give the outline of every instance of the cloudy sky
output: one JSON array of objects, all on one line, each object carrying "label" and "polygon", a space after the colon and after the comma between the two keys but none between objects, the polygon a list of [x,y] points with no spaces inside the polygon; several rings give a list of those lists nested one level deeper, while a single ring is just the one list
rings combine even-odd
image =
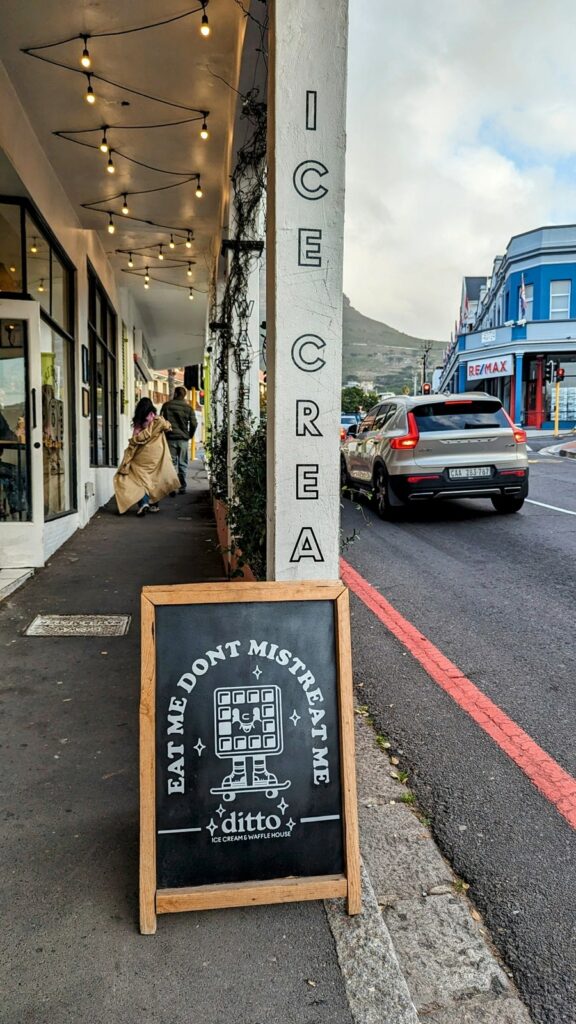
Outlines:
[{"label": "cloudy sky", "polygon": [[345,290],[356,308],[401,330],[421,336],[447,339],[457,313],[462,276],[489,274],[494,256],[504,251],[511,235],[545,224],[576,223],[576,4],[565,0],[350,0]]}]

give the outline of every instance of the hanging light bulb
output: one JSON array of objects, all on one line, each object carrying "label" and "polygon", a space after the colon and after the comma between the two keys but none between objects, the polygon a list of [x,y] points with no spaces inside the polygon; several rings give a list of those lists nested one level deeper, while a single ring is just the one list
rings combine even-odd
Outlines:
[{"label": "hanging light bulb", "polygon": [[170,249],[174,249],[175,248],[175,244],[173,239],[173,235],[171,234],[170,238],[169,247]]},{"label": "hanging light bulb", "polygon": [[127,196],[128,195],[124,194],[124,200],[122,208],[122,211],[121,211],[123,215],[128,215],[129,211],[129,208],[127,202]]},{"label": "hanging light bulb", "polygon": [[87,48],[87,36],[82,36],[84,43],[84,47],[81,58],[81,65],[86,68],[91,68],[91,60],[89,52]]},{"label": "hanging light bulb", "polygon": [[95,95],[91,83],[91,75],[87,74],[88,85],[86,90],[85,97],[86,101],[90,104],[95,104]]},{"label": "hanging light bulb", "polygon": [[187,236],[187,238],[185,243],[186,247],[190,249],[192,246],[192,240],[191,233],[188,229]]},{"label": "hanging light bulb", "polygon": [[189,299],[192,301],[194,299],[194,295],[193,290],[191,287],[189,290]]},{"label": "hanging light bulb", "polygon": [[30,249],[31,254],[36,254],[38,250],[37,249],[36,238],[34,235],[32,238],[32,243]]},{"label": "hanging light bulb", "polygon": [[45,290],[44,283],[44,279],[40,279],[40,281],[38,287],[38,292],[43,293]]},{"label": "hanging light bulb", "polygon": [[109,217],[108,230],[109,234],[114,234],[115,232],[115,226],[113,220],[112,213],[109,213]]},{"label": "hanging light bulb", "polygon": [[188,263],[187,275],[188,277],[192,277],[193,273],[192,268],[192,263]]},{"label": "hanging light bulb", "polygon": [[204,117],[201,129],[200,134],[201,139],[206,140],[209,138],[209,133],[207,125],[206,116],[208,115],[204,115]]},{"label": "hanging light bulb", "polygon": [[198,176],[198,180],[196,189],[195,194],[197,198],[202,198],[203,194],[203,193],[201,185],[200,176]]},{"label": "hanging light bulb", "polygon": [[115,167],[112,158],[112,150],[110,150],[109,156],[107,164],[107,169],[108,173],[113,174],[115,173]]},{"label": "hanging light bulb", "polygon": [[148,283],[150,279],[148,265],[145,269],[145,279],[144,277],[145,283]]},{"label": "hanging light bulb", "polygon": [[101,143],[99,148],[102,153],[108,153],[109,147],[107,137],[107,131],[105,127],[103,130],[103,135]]},{"label": "hanging light bulb", "polygon": [[164,260],[164,258],[163,247],[161,243],[159,246],[158,259],[160,260]]},{"label": "hanging light bulb", "polygon": [[203,15],[201,21],[201,25],[200,32],[203,37],[208,37],[210,34],[210,27],[208,19],[206,12],[206,6],[203,2]]},{"label": "hanging light bulb", "polygon": [[146,279],[145,278],[144,287],[145,289],[149,289],[149,281]]},{"label": "hanging light bulb", "polygon": [[129,253],[128,266],[129,268],[133,268],[134,265],[133,260],[133,256],[131,252]]},{"label": "hanging light bulb", "polygon": [[9,270],[11,273],[15,273],[16,271],[16,267],[15,265],[11,265],[9,268]]}]

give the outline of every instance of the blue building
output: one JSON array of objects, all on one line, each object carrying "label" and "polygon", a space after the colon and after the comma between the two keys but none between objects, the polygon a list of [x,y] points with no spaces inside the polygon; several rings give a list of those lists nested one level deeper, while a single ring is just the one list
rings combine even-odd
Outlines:
[{"label": "blue building", "polygon": [[546,365],[551,359],[564,369],[565,375],[560,391],[559,412],[561,428],[576,427],[576,224],[540,228],[512,237],[504,255],[495,258],[491,278],[464,277],[457,336],[446,357],[441,375],[439,389],[454,392],[481,390],[499,397],[515,422],[529,427],[552,428],[555,411],[555,386],[546,381]]}]

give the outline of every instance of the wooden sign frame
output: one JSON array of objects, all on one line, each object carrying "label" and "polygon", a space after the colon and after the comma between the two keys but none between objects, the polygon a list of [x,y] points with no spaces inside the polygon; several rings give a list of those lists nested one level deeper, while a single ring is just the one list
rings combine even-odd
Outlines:
[{"label": "wooden sign frame", "polygon": [[[341,582],[283,583],[226,582],[221,583],[142,588],[142,611],[140,731],[140,930],[142,934],[155,934],[158,914],[341,897],[346,897],[348,913],[352,915],[361,912],[360,862],[357,809],[349,599],[348,590]],[[344,866],[343,874],[280,878],[271,880],[157,889],[156,860],[156,662],[155,610],[158,605],[221,604],[258,602],[331,601],[334,605],[339,732]]]}]

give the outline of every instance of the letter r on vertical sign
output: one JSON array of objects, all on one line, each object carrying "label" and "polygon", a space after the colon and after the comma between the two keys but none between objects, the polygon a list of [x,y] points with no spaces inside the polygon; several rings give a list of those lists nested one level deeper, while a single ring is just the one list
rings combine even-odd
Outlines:
[{"label": "letter r on vertical sign", "polygon": [[323,435],[316,422],[320,412],[319,406],[315,401],[306,399],[298,399],[296,402],[296,436],[302,437],[307,435],[316,436],[323,436]]}]

